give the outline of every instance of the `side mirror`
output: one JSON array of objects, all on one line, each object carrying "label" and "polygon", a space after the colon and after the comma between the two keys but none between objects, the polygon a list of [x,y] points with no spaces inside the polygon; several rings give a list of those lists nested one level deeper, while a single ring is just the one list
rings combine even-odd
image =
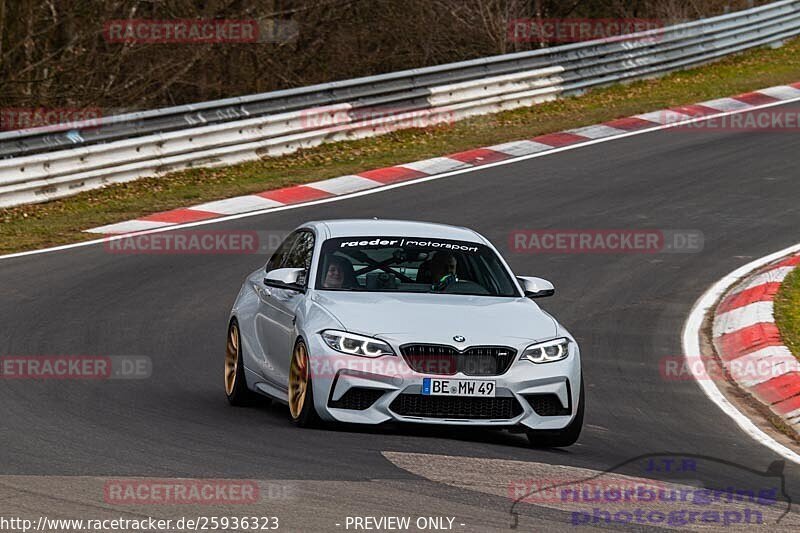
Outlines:
[{"label": "side mirror", "polygon": [[305,291],[305,269],[301,268],[281,268],[267,272],[263,283],[268,286],[298,291]]},{"label": "side mirror", "polygon": [[541,278],[535,277],[527,277],[519,276],[517,279],[524,291],[525,297],[532,298],[539,298],[553,296],[555,293],[554,285],[550,282]]}]

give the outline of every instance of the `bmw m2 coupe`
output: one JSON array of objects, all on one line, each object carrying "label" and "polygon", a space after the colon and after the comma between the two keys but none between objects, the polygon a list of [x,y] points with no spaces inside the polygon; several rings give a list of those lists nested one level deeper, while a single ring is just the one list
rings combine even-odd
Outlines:
[{"label": "bmw m2 coupe", "polygon": [[324,421],[369,424],[391,421],[425,424],[495,427],[526,432],[533,446],[566,447],[577,441],[583,424],[584,392],[578,343],[561,324],[534,301],[554,294],[553,284],[540,278],[515,276],[492,243],[471,229],[429,223],[383,220],[332,220],[305,223],[289,235],[264,267],[252,273],[243,284],[230,315],[225,363],[225,391],[233,405],[247,403],[256,395],[264,395],[288,404],[291,420],[300,427]]}]

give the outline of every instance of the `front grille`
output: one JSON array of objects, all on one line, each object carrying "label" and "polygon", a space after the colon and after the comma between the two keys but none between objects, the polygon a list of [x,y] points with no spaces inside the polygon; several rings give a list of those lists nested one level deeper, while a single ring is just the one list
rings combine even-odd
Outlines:
[{"label": "front grille", "polygon": [[346,391],[342,397],[335,401],[331,399],[328,403],[329,407],[342,409],[357,410],[362,411],[372,406],[385,392],[381,390],[357,387],[352,387]]},{"label": "front grille", "polygon": [[406,362],[414,371],[425,374],[440,375],[453,375],[459,372],[471,376],[490,376],[503,374],[507,371],[516,356],[516,352],[513,348],[498,346],[479,346],[471,347],[464,351],[460,351],[451,346],[426,344],[411,344],[401,346],[401,352]]},{"label": "front grille", "polygon": [[523,412],[521,405],[512,397],[498,397],[490,398],[446,396],[433,396],[413,394],[400,394],[390,405],[391,410],[401,416],[409,416],[433,418],[460,419],[490,419],[501,420],[514,418]]},{"label": "front grille", "polygon": [[525,398],[536,413],[540,416],[566,416],[570,415],[570,408],[565,408],[556,394],[537,394],[533,395],[525,395]]}]

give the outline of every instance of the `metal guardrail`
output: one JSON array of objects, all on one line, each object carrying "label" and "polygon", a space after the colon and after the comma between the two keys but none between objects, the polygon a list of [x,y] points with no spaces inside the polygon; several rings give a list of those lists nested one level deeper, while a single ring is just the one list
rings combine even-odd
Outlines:
[{"label": "metal guardrail", "polygon": [[59,130],[51,127],[0,133],[0,207],[58,198],[114,182],[122,182],[193,166],[213,166],[278,155],[326,142],[377,135],[389,130],[418,126],[423,119],[431,123],[530,105],[565,95],[578,94],[593,87],[654,76],[704,63],[757,46],[773,45],[800,34],[800,0],[784,0],[756,8],[614,39],[586,42],[269,93],[109,117]]}]

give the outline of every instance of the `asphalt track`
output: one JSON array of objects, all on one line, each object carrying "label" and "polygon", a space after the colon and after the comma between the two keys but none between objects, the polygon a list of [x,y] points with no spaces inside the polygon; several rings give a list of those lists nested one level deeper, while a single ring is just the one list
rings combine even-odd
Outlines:
[{"label": "asphalt track", "polygon": [[[0,261],[0,355],[148,355],[154,363],[150,380],[100,382],[1,380],[0,391],[0,496],[30,512],[33,500],[48,502],[49,476],[61,481],[120,476],[256,479],[293,482],[303,496],[281,512],[289,530],[342,529],[329,520],[347,514],[454,514],[464,530],[508,529],[511,500],[396,466],[392,452],[462,457],[502,488],[509,483],[488,466],[493,459],[639,474],[629,460],[649,452],[713,457],[693,479],[710,487],[753,485],[772,462],[780,457],[751,440],[703,394],[695,382],[663,380],[658,361],[681,353],[680,332],[693,303],[712,283],[739,265],[797,242],[800,225],[800,137],[795,133],[666,130],[644,134],[340,201],[217,223],[205,230],[288,230],[309,219],[364,217],[415,219],[474,227],[500,246],[516,273],[540,276],[554,281],[558,295],[542,304],[568,327],[581,343],[587,392],[586,426],[578,444],[566,450],[529,450],[524,437],[503,432],[396,427],[299,430],[289,424],[285,407],[230,408],[222,392],[222,366],[227,314],[245,275],[267,262],[263,255],[117,255],[97,245]],[[691,229],[704,233],[704,251],[690,254],[517,254],[507,249],[512,230],[533,229]],[[531,504],[518,507],[525,529],[570,529],[565,512]],[[784,472],[787,492],[800,501],[800,466],[788,462]],[[62,515],[81,506],[80,495],[59,499]],[[800,112],[799,104],[773,108]]]}]

